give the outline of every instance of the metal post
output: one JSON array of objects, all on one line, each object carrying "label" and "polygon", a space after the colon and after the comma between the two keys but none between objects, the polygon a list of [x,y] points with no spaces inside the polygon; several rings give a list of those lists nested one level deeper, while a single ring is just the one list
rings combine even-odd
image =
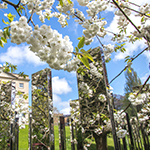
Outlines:
[{"label": "metal post", "polygon": [[10,150],[13,150],[13,139],[12,141],[13,135],[13,123],[11,121],[10,130],[11,135],[10,144]]},{"label": "metal post", "polygon": [[59,125],[60,131],[60,150],[66,150],[66,142],[65,129],[65,121],[63,116],[60,116],[60,127]]},{"label": "metal post", "polygon": [[15,127],[16,131],[15,132],[16,146],[16,150],[19,150],[19,117],[16,111],[16,117],[15,121],[16,119],[15,123],[16,123]]},{"label": "metal post", "polygon": [[113,138],[114,142],[115,150],[119,150],[118,137],[117,139],[116,130],[114,116],[113,107],[111,103],[110,102],[111,99],[109,93],[108,94],[109,85],[108,81],[106,68],[105,64],[105,60],[104,55],[102,48],[100,48],[101,57],[102,61],[103,69],[103,74],[106,90],[106,98],[108,103],[109,109],[110,118],[111,122],[112,130]]},{"label": "metal post", "polygon": [[52,80],[51,82],[52,79],[51,74],[51,70],[48,70],[47,78],[48,82],[48,88],[47,86],[48,90],[48,104],[49,116],[48,120],[49,118],[49,134],[50,146],[50,150],[54,150],[55,149],[54,140],[54,131],[53,116],[53,105],[52,90]]},{"label": "metal post", "polygon": [[32,111],[30,111],[29,114],[29,150],[32,150]]}]

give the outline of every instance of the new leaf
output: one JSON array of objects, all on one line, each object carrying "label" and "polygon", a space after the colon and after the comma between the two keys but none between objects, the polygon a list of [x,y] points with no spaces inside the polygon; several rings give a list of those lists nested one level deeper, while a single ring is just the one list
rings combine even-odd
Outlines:
[{"label": "new leaf", "polygon": [[79,43],[78,42],[78,47],[79,49],[83,47],[84,46],[85,38],[86,37],[81,37]]}]

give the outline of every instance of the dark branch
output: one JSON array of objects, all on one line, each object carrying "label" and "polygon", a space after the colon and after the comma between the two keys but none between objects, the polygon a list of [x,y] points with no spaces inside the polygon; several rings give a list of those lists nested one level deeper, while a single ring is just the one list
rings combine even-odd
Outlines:
[{"label": "dark branch", "polygon": [[19,2],[17,5],[7,0],[1,0],[4,2],[14,7],[20,17],[21,17],[21,15],[17,10],[17,9],[19,6],[21,2],[21,0]]},{"label": "dark branch", "polygon": [[[150,78],[150,74],[149,76],[140,89],[136,95],[136,97],[137,97],[144,87]],[[131,103],[131,101],[127,106],[120,114],[120,115],[124,112],[130,107]]]},{"label": "dark branch", "polygon": [[123,14],[126,18],[135,28],[140,34],[141,32],[137,27],[126,14],[121,8],[115,0],[113,0],[114,3],[117,7]]},{"label": "dark branch", "polygon": [[[110,84],[119,76],[130,66],[128,65],[122,70],[121,71],[121,72],[110,81],[109,84]],[[132,62],[145,51],[148,50],[148,47],[146,48],[133,58],[131,58],[131,62]]]},{"label": "dark branch", "polygon": [[136,95],[137,97],[139,94],[142,90],[150,78],[150,74],[147,79],[142,86]]}]

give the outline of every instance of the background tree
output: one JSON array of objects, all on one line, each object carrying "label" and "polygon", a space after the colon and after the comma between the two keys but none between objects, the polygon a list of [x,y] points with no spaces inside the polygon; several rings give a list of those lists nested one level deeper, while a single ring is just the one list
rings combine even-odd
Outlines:
[{"label": "background tree", "polygon": [[60,113],[58,109],[56,108],[58,107],[53,107],[53,113],[55,114],[59,114]]},{"label": "background tree", "polygon": [[113,97],[114,109],[119,110],[123,109],[122,108],[124,97],[124,96],[117,94],[113,94]]},{"label": "background tree", "polygon": [[[137,74],[132,67],[131,69],[130,67],[130,70],[126,70],[125,75],[126,82],[124,88],[125,93],[125,97],[123,103],[123,108],[126,108],[127,106],[130,102],[128,99],[130,93],[135,92],[133,91],[133,87],[134,87],[138,86],[142,84],[140,79]],[[130,115],[135,115],[136,113],[135,108],[136,107],[131,104],[129,108],[128,107],[127,111],[129,114]]]}]

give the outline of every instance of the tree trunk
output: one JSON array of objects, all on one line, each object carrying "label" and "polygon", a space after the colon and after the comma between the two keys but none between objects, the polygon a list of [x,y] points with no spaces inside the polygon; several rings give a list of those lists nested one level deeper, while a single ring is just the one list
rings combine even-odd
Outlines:
[{"label": "tree trunk", "polygon": [[107,147],[107,134],[105,133],[98,135],[95,133],[93,133],[94,139],[95,137],[96,146],[96,150],[108,150]]}]

